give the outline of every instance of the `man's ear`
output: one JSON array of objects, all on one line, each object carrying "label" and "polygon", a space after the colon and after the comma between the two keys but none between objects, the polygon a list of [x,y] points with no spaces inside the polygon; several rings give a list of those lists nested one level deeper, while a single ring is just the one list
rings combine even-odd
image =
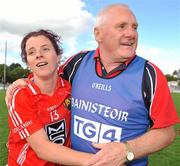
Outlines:
[{"label": "man's ear", "polygon": [[102,41],[102,35],[100,29],[101,28],[96,27],[95,26],[94,31],[95,40],[99,43]]}]

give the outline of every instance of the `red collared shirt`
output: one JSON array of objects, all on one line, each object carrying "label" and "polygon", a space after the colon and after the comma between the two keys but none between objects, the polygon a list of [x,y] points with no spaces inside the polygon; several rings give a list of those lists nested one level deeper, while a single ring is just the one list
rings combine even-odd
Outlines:
[{"label": "red collared shirt", "polygon": [[103,78],[111,78],[116,76],[122,72],[122,71],[126,69],[129,64],[135,57],[134,55],[131,59],[130,59],[124,63],[121,64],[117,67],[108,73],[107,72],[104,66],[101,61],[100,57],[99,48],[97,48],[95,54],[94,53],[94,58],[96,62],[96,70],[98,75]]}]

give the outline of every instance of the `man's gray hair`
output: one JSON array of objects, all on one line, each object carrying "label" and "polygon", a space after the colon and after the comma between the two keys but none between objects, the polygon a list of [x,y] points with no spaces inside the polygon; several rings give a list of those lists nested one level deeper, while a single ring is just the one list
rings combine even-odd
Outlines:
[{"label": "man's gray hair", "polygon": [[121,8],[125,8],[130,10],[128,6],[129,5],[123,4],[112,4],[103,9],[99,12],[96,18],[95,25],[93,26],[97,27],[103,24],[109,11],[113,8],[117,7]]}]

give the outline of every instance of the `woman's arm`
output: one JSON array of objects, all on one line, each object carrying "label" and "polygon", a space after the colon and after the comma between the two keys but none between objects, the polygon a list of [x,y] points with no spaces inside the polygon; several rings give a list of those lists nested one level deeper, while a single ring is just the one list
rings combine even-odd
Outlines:
[{"label": "woman's arm", "polygon": [[46,160],[51,162],[66,165],[81,165],[91,158],[92,154],[76,151],[62,145],[54,143],[49,141],[44,129],[41,129],[31,135],[27,138],[26,139],[29,144],[34,151],[40,159]]}]

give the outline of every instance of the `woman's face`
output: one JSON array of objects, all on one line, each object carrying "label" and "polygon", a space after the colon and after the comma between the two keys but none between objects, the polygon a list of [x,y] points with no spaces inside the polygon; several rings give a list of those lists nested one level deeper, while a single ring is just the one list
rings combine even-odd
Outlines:
[{"label": "woman's face", "polygon": [[33,73],[34,77],[38,77],[39,78],[41,77],[46,79],[50,78],[55,74],[57,74],[58,61],[60,60],[60,55],[57,55],[53,46],[50,40],[46,37],[42,35],[38,35],[40,36],[35,36],[31,37],[27,40],[25,49],[27,54],[27,63],[29,67]]}]

